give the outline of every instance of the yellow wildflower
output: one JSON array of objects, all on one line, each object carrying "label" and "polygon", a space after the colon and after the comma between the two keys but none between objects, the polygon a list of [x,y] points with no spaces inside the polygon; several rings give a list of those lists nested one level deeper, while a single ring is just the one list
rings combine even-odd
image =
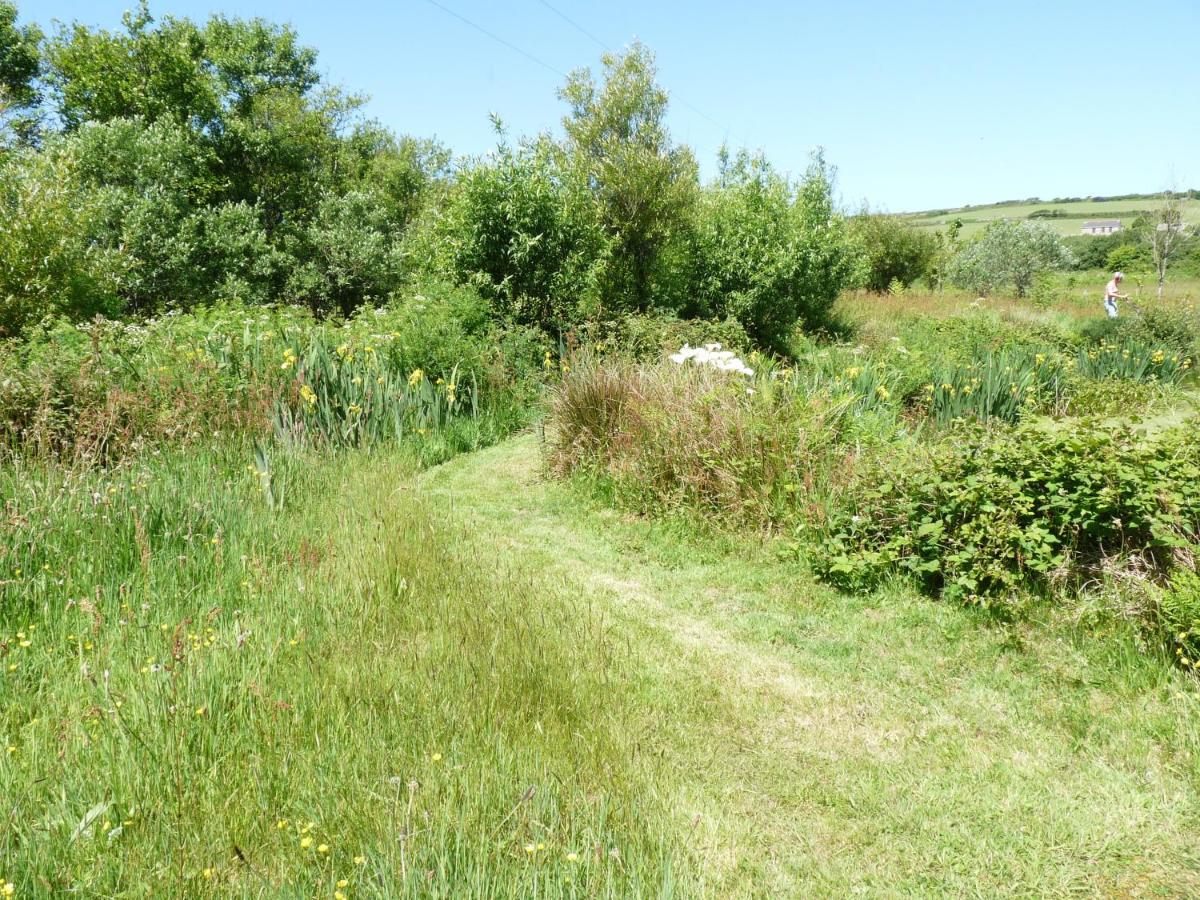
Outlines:
[{"label": "yellow wildflower", "polygon": [[301,386],[300,391],[301,396],[310,406],[316,404],[317,396],[310,386],[306,384]]},{"label": "yellow wildflower", "polygon": [[306,836],[301,839],[300,844],[301,848],[307,849],[311,846],[313,842],[313,838],[309,836]]},{"label": "yellow wildflower", "polygon": [[339,879],[336,885],[338,888],[342,888],[347,887],[349,883],[348,880],[343,878],[344,879]]},{"label": "yellow wildflower", "polygon": [[411,387],[415,387],[424,379],[424,373],[422,369],[416,368],[410,375],[408,379],[409,384]]},{"label": "yellow wildflower", "polygon": [[365,856],[361,855],[356,855],[353,860],[356,865],[363,865],[366,861]]},{"label": "yellow wildflower", "polygon": [[330,849],[329,845],[323,843],[318,846],[317,851],[322,854],[326,854],[329,853]]}]

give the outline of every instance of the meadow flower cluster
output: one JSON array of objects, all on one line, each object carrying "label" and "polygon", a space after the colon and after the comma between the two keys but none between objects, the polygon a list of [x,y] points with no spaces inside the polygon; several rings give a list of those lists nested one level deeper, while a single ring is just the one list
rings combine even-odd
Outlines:
[{"label": "meadow flower cluster", "polygon": [[428,290],[380,308],[367,308],[347,320],[319,320],[304,309],[220,305],[184,314],[169,314],[135,325],[99,320],[84,323],[46,322],[0,357],[0,450],[12,455],[66,456],[104,463],[151,445],[196,441],[224,434],[262,438],[273,433],[289,440],[346,445],[410,436],[433,436],[460,419],[450,443],[478,445],[525,421],[524,398],[534,390],[525,384],[542,378],[538,362],[544,347],[519,334],[512,339],[490,322],[470,291]]}]

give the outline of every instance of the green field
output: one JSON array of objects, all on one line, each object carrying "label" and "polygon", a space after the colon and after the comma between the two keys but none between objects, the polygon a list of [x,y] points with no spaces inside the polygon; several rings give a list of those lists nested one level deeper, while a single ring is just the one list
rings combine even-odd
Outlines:
[{"label": "green field", "polygon": [[[1142,199],[1061,202],[1009,203],[963,207],[958,209],[911,213],[910,218],[918,225],[931,228],[940,227],[955,219],[963,221],[962,235],[970,235],[983,230],[989,222],[1000,219],[1027,219],[1031,213],[1044,210],[1059,210],[1067,215],[1062,218],[1050,218],[1034,220],[1043,222],[1064,236],[1080,235],[1083,222],[1094,219],[1120,219],[1123,225],[1128,226],[1140,211],[1155,209],[1161,204],[1155,197]],[[1181,203],[1185,221],[1192,224],[1200,224],[1200,201],[1191,200]]]}]

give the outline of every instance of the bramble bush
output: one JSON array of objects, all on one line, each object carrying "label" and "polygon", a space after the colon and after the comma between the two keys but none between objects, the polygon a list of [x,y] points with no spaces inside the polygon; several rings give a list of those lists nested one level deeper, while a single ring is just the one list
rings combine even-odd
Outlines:
[{"label": "bramble bush", "polygon": [[821,577],[844,588],[862,589],[893,572],[907,573],[927,592],[982,605],[1010,603],[1029,587],[1046,586],[1054,577],[1076,582],[1107,556],[1137,553],[1163,572],[1171,567],[1172,551],[1200,538],[1200,495],[1193,488],[1200,476],[1200,447],[1196,423],[1190,422],[1152,440],[1130,428],[1083,424],[1060,432],[1034,426],[999,433],[982,430],[955,433],[924,451],[911,453],[899,464],[895,457],[879,462],[877,471],[865,469],[827,530],[813,566]]}]

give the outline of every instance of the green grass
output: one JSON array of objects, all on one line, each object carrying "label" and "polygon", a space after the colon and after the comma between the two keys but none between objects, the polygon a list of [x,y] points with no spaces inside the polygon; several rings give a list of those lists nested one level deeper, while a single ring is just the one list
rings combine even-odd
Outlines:
[{"label": "green grass", "polygon": [[753,538],[700,536],[679,524],[630,520],[541,477],[536,439],[527,436],[417,475],[408,449],[271,456],[283,508],[267,504],[248,451],[235,447],[146,456],[104,476],[34,468],[0,475],[5,500],[0,711],[3,876],[25,897],[69,890],[88,896],[548,896],[690,896],[1187,894],[1200,890],[1195,833],[1200,817],[1200,708],[1194,688],[1120,623],[1031,622],[1001,626],[971,611],[923,600],[899,586],[863,598],[835,595]]},{"label": "green grass", "polygon": [[[915,224],[925,227],[942,227],[956,218],[963,222],[962,236],[969,236],[983,230],[988,222],[1000,219],[1027,219],[1031,213],[1041,210],[1061,210],[1067,217],[1039,219],[1062,235],[1079,235],[1084,221],[1094,219],[1119,218],[1126,227],[1130,224],[1138,211],[1156,209],[1161,203],[1154,198],[1139,199],[1092,201],[1022,203],[982,205],[931,213],[917,212],[909,214]],[[1191,224],[1200,223],[1200,200],[1181,201],[1184,221]]]}]

